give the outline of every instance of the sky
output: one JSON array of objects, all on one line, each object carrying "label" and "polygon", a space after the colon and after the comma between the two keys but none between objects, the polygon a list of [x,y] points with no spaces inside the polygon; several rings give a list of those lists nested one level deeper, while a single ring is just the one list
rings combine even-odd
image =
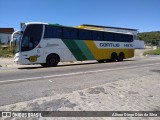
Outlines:
[{"label": "sky", "polygon": [[13,28],[19,31],[21,22],[44,22],[53,24],[56,23],[63,25],[70,26],[77,26],[83,24],[88,24],[105,26],[118,27],[126,28],[137,29],[141,32],[160,31],[160,0],[0,0],[0,28],[4,28],[9,27]]}]

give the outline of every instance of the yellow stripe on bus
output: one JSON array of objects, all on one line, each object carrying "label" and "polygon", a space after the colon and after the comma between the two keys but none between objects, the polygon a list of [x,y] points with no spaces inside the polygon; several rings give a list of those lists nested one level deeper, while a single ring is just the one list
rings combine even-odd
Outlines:
[{"label": "yellow stripe on bus", "polygon": [[117,55],[121,52],[123,52],[125,56],[125,58],[130,58],[134,56],[134,49],[123,49],[117,48],[119,49],[113,48],[109,48],[103,49],[105,48],[101,49],[103,48],[97,48],[97,47],[94,42],[95,41],[88,40],[83,41],[85,42],[85,43],[88,47],[92,53],[93,55],[96,59],[96,60],[107,59],[111,59],[111,55],[113,52],[117,53]]}]

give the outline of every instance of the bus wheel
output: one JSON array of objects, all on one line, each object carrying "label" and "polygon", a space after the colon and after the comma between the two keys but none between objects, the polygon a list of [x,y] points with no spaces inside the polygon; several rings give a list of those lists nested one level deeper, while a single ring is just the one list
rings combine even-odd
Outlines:
[{"label": "bus wheel", "polygon": [[46,63],[47,67],[56,67],[59,61],[58,57],[55,55],[52,54],[48,56],[46,60]]},{"label": "bus wheel", "polygon": [[112,53],[111,56],[111,58],[112,62],[116,62],[117,60],[117,54],[116,53]]},{"label": "bus wheel", "polygon": [[118,61],[123,61],[124,57],[124,53],[122,51],[120,54],[119,52]]},{"label": "bus wheel", "polygon": [[97,59],[98,63],[104,63],[104,60],[98,60]]}]

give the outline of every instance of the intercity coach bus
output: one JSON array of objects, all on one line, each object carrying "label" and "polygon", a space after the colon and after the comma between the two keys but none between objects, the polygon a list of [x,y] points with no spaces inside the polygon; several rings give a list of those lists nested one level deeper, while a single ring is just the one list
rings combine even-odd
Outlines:
[{"label": "intercity coach bus", "polygon": [[100,64],[110,59],[115,62],[118,61],[123,61],[123,59],[130,58],[134,56],[133,35],[131,34],[127,34],[115,32],[110,32],[97,29],[86,29],[78,27],[74,27],[64,26],[56,24],[40,23],[25,23],[19,32],[18,30],[12,34],[12,38],[11,42],[14,48],[15,55],[14,60],[15,63],[24,65],[31,64],[40,64],[44,67],[52,67],[57,66],[58,62],[71,61],[97,60]]}]

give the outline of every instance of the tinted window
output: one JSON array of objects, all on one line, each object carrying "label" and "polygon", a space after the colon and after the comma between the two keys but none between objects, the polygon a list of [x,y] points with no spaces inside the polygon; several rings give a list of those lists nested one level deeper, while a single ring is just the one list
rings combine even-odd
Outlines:
[{"label": "tinted window", "polygon": [[98,32],[94,31],[92,32],[93,40],[97,40],[102,41],[103,39],[103,33],[102,32]]},{"label": "tinted window", "polygon": [[91,40],[92,38],[92,36],[91,31],[87,30],[79,30],[79,39],[86,40]]},{"label": "tinted window", "polygon": [[44,38],[61,38],[62,32],[61,27],[55,26],[57,27],[53,26],[46,25],[45,28]]},{"label": "tinted window", "polygon": [[77,30],[73,28],[63,28],[63,38],[66,39],[77,39]]},{"label": "tinted window", "polygon": [[131,35],[125,35],[127,34],[123,35],[123,42],[132,42],[133,40],[133,36]]},{"label": "tinted window", "polygon": [[36,47],[40,41],[41,39],[43,27],[43,25],[37,25],[39,24],[35,25],[28,25],[25,30],[23,34],[22,41],[22,49],[20,50],[25,51],[30,50]]},{"label": "tinted window", "polygon": [[114,34],[114,41],[120,42],[123,41],[121,34],[115,33]]},{"label": "tinted window", "polygon": [[105,32],[103,34],[103,39],[106,41],[113,41],[113,33],[111,33],[107,32],[109,33]]},{"label": "tinted window", "polygon": [[129,42],[133,42],[133,35],[129,35]]},{"label": "tinted window", "polygon": [[123,42],[127,42],[128,40],[128,35],[123,35]]}]

